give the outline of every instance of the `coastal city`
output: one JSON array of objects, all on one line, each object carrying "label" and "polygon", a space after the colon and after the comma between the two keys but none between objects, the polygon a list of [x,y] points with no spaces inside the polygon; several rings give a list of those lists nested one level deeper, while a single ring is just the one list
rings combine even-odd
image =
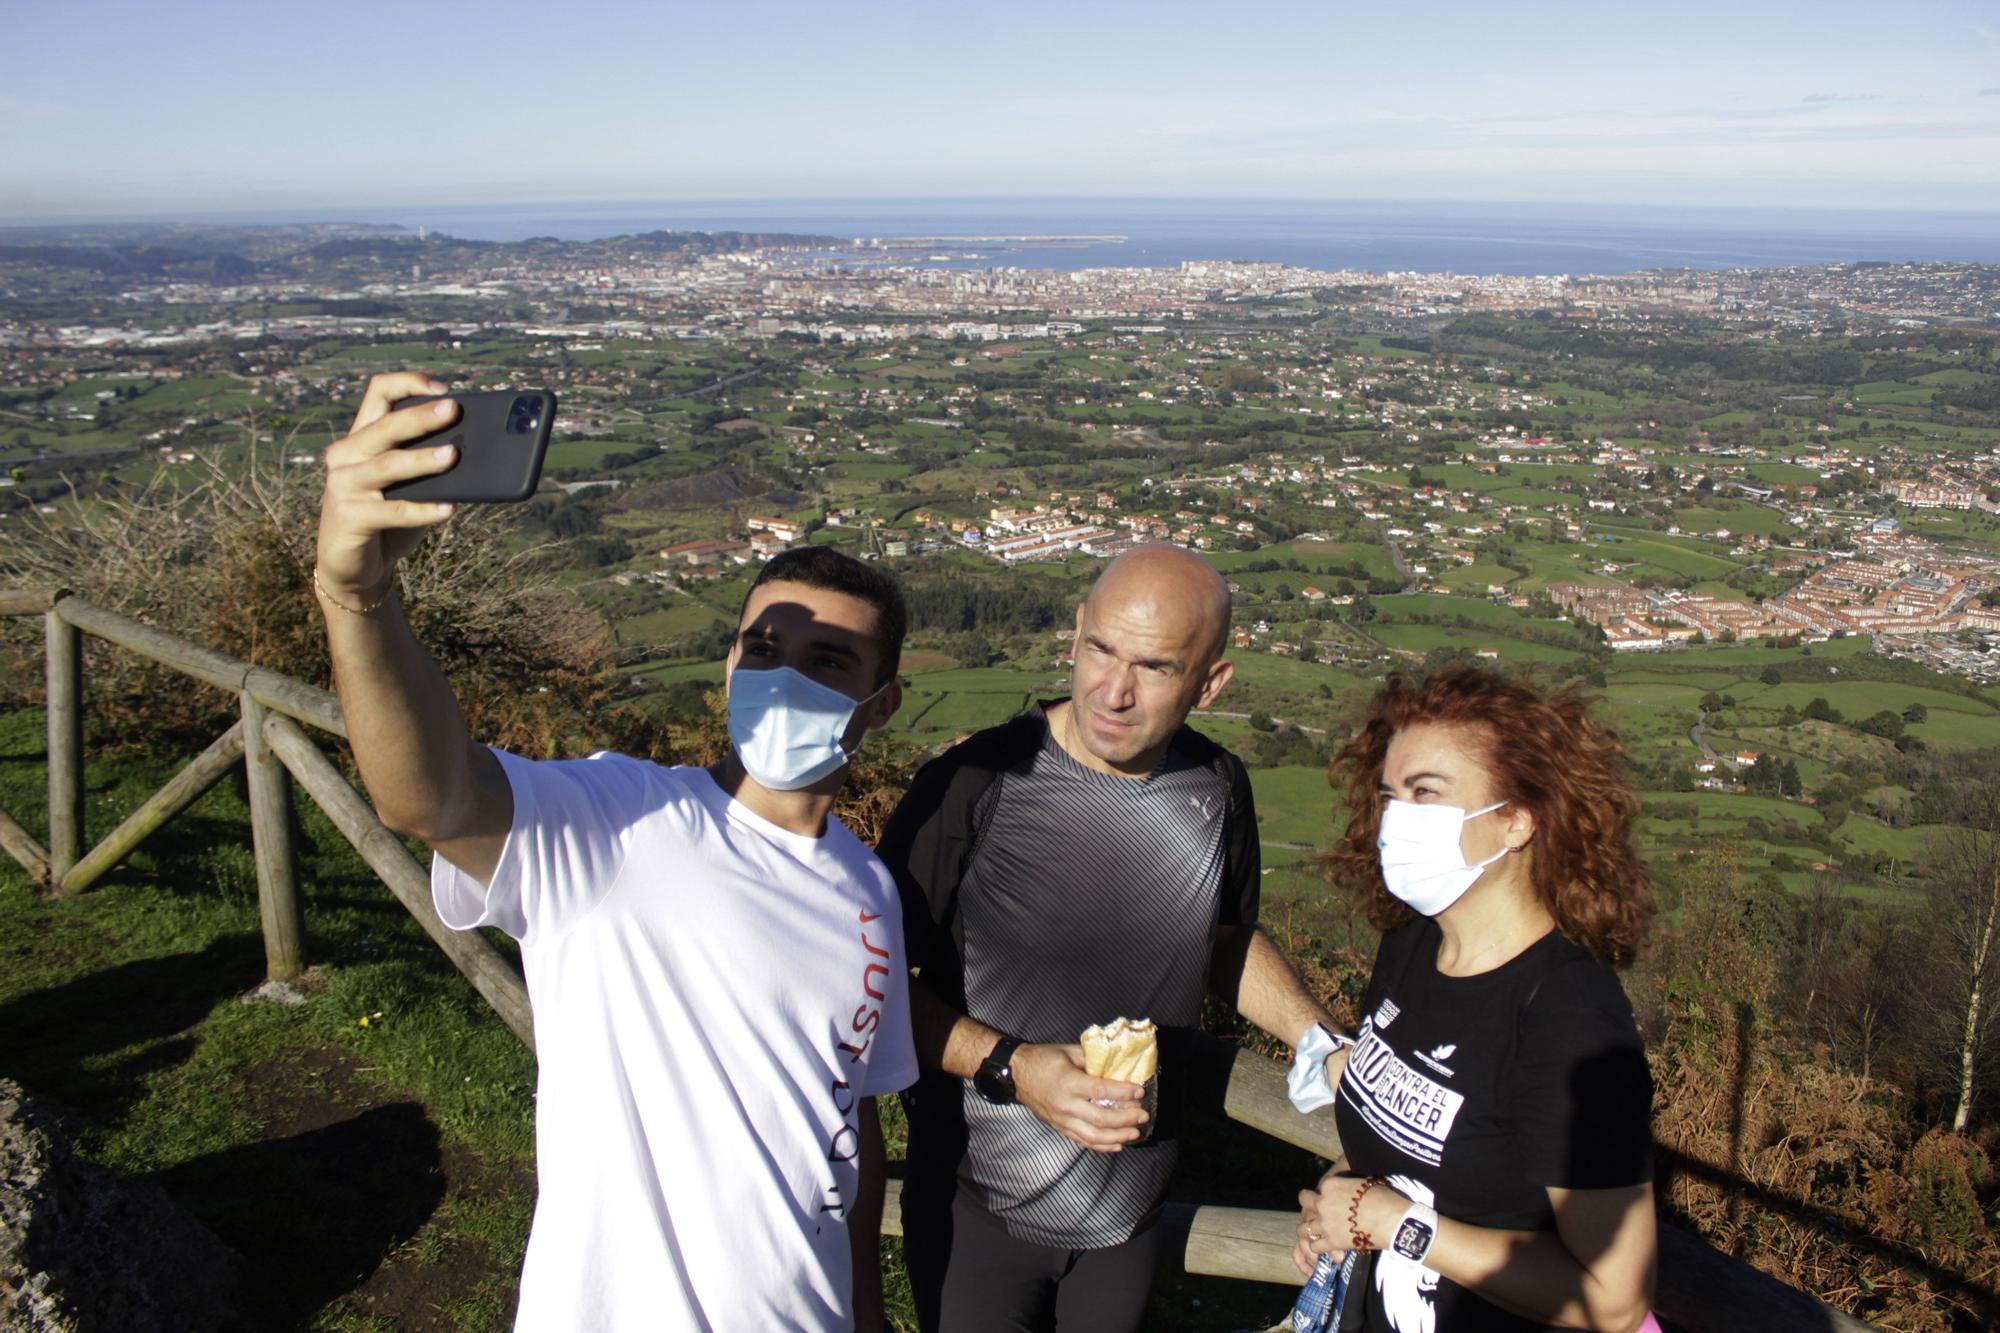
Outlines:
[{"label": "coastal city", "polygon": [[[361,251],[373,262],[333,261],[308,278],[237,283],[163,280],[122,290],[107,322],[49,327],[0,316],[0,347],[42,345],[88,348],[181,346],[216,339],[406,336],[437,327],[391,313],[269,315],[260,309],[284,301],[421,304],[463,316],[442,326],[459,335],[498,329],[526,336],[601,338],[808,338],[837,343],[885,343],[914,337],[996,341],[1080,334],[1084,321],[1211,319],[1232,314],[1251,324],[1291,304],[1317,301],[1346,313],[1390,321],[1482,312],[1549,312],[1571,320],[1616,322],[1677,312],[1768,329],[1842,332],[1883,321],[1912,328],[1987,320],[2000,300],[2000,278],[1977,265],[1837,264],[1797,270],[1683,271],[1548,277],[1321,271],[1260,262],[1188,261],[1168,268],[1114,267],[1059,271],[1004,266],[971,268],[982,257],[939,254],[927,263],[859,241],[846,250],[777,246],[724,252],[592,253],[585,257],[464,255],[449,239],[396,238]],[[211,307],[216,319],[163,318],[155,307]]]}]

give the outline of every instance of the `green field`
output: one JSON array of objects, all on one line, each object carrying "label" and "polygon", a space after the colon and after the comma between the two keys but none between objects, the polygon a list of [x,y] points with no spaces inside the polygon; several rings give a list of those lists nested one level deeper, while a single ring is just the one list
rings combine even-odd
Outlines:
[{"label": "green field", "polygon": [[1252,770],[1251,777],[1258,813],[1259,836],[1265,842],[1301,844],[1317,848],[1329,842],[1336,828],[1333,813],[1336,801],[1324,771],[1315,767],[1283,766]]},{"label": "green field", "polygon": [[1725,577],[1742,566],[1711,549],[1697,549],[1690,543],[1662,534],[1637,535],[1615,530],[1619,541],[1614,544],[1598,542],[1589,543],[1593,557],[1646,567],[1669,574],[1696,578]]},{"label": "green field", "polygon": [[1941,826],[1919,825],[1902,828],[1894,828],[1862,815],[1850,814],[1836,835],[1838,841],[1859,850],[1885,852],[1897,858],[1907,866],[1916,862],[1923,856],[1926,844],[1941,831]]},{"label": "green field", "polygon": [[1062,672],[1032,672],[996,667],[933,670],[909,677],[902,708],[891,725],[893,731],[925,745],[1002,722],[1020,713],[1037,698],[1066,694],[1067,682]]},{"label": "green field", "polygon": [[1673,519],[1686,531],[1707,532],[1720,528],[1726,529],[1734,535],[1753,534],[1776,536],[1790,534],[1793,530],[1781,512],[1759,505],[1746,503],[1737,505],[1677,510]]},{"label": "green field", "polygon": [[1522,641],[1502,632],[1489,634],[1447,626],[1407,624],[1369,626],[1370,635],[1385,645],[1399,651],[1421,654],[1437,648],[1448,647],[1495,651],[1504,662],[1548,662],[1569,660],[1581,655],[1577,651],[1540,643]]},{"label": "green field", "polygon": [[[1441,622],[1462,618],[1476,622],[1480,625],[1513,630],[1534,623],[1511,608],[1491,600],[1433,594],[1419,594],[1414,596],[1391,595],[1374,599],[1381,624],[1404,622],[1418,616]],[[1469,635],[1480,634],[1476,628],[1460,631]]]},{"label": "green field", "polygon": [[732,624],[732,619],[692,599],[676,597],[659,609],[622,620],[615,627],[615,638],[620,644],[637,645],[657,644],[719,624]]},{"label": "green field", "polygon": [[1239,707],[1232,700],[1241,688],[1264,688],[1300,694],[1316,694],[1322,685],[1335,695],[1345,692],[1374,690],[1375,682],[1325,664],[1302,661],[1292,657],[1262,652],[1238,650],[1229,654],[1229,660],[1234,663],[1234,678],[1219,697],[1215,706],[1226,709]]}]

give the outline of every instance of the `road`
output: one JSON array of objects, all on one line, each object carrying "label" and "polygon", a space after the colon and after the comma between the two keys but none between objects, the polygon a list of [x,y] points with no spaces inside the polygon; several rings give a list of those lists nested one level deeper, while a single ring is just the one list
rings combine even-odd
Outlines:
[{"label": "road", "polygon": [[1716,754],[1704,739],[1704,729],[1706,714],[1705,710],[1701,710],[1696,724],[1690,729],[1689,737],[1697,746],[1706,760],[1712,763],[1719,763]]},{"label": "road", "polygon": [[685,390],[669,395],[670,398],[694,398],[714,393],[735,384],[767,373],[773,367],[761,365],[698,387]]},{"label": "road", "polygon": [[[1245,712],[1214,710],[1194,710],[1192,715],[1199,717],[1216,717],[1242,720],[1246,720],[1252,715]],[[1272,723],[1279,725],[1295,725],[1300,732],[1317,735],[1325,735],[1327,729],[1288,723],[1286,719],[1272,716]]]},{"label": "road", "polygon": [[1416,579],[1411,572],[1398,544],[1387,535],[1386,524],[1380,530],[1383,542],[1402,581],[1401,595],[1413,595],[1419,590]]},{"label": "road", "polygon": [[[1388,536],[1389,523],[1371,520],[1379,537],[1389,554],[1402,583],[1400,591],[1402,595],[1412,595],[1419,591],[1418,585],[1396,541]],[[1345,503],[1358,512],[1363,508],[1349,497]]]}]

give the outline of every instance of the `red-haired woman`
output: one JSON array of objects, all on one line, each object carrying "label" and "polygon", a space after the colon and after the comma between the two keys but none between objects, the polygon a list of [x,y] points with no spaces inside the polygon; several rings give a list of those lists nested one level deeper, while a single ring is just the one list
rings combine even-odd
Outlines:
[{"label": "red-haired woman", "polygon": [[1356,1044],[1329,1062],[1344,1159],[1302,1199],[1296,1262],[1309,1275],[1318,1255],[1357,1249],[1342,1326],[1380,1333],[1429,1333],[1550,1327],[1632,1330],[1647,1321],[1656,1245],[1651,1175],[1650,1076],[1631,1007],[1612,968],[1629,962],[1652,914],[1648,877],[1630,843],[1637,802],[1619,745],[1572,690],[1545,691],[1484,669],[1451,666],[1416,680],[1393,677],[1374,699],[1361,732],[1335,759],[1329,777],[1344,791],[1350,822],[1323,865],[1330,881],[1362,892],[1382,939]]}]

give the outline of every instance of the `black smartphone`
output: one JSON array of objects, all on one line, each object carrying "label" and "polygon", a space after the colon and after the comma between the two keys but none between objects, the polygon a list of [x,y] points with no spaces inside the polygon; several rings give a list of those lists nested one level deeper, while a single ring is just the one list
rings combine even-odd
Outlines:
[{"label": "black smartphone", "polygon": [[527,499],[536,489],[557,408],[556,395],[544,390],[466,392],[400,400],[393,410],[438,401],[438,397],[450,397],[460,405],[460,416],[451,424],[397,447],[408,450],[448,443],[458,447],[458,458],[445,472],[391,485],[383,490],[386,498],[420,501],[507,502]]}]

